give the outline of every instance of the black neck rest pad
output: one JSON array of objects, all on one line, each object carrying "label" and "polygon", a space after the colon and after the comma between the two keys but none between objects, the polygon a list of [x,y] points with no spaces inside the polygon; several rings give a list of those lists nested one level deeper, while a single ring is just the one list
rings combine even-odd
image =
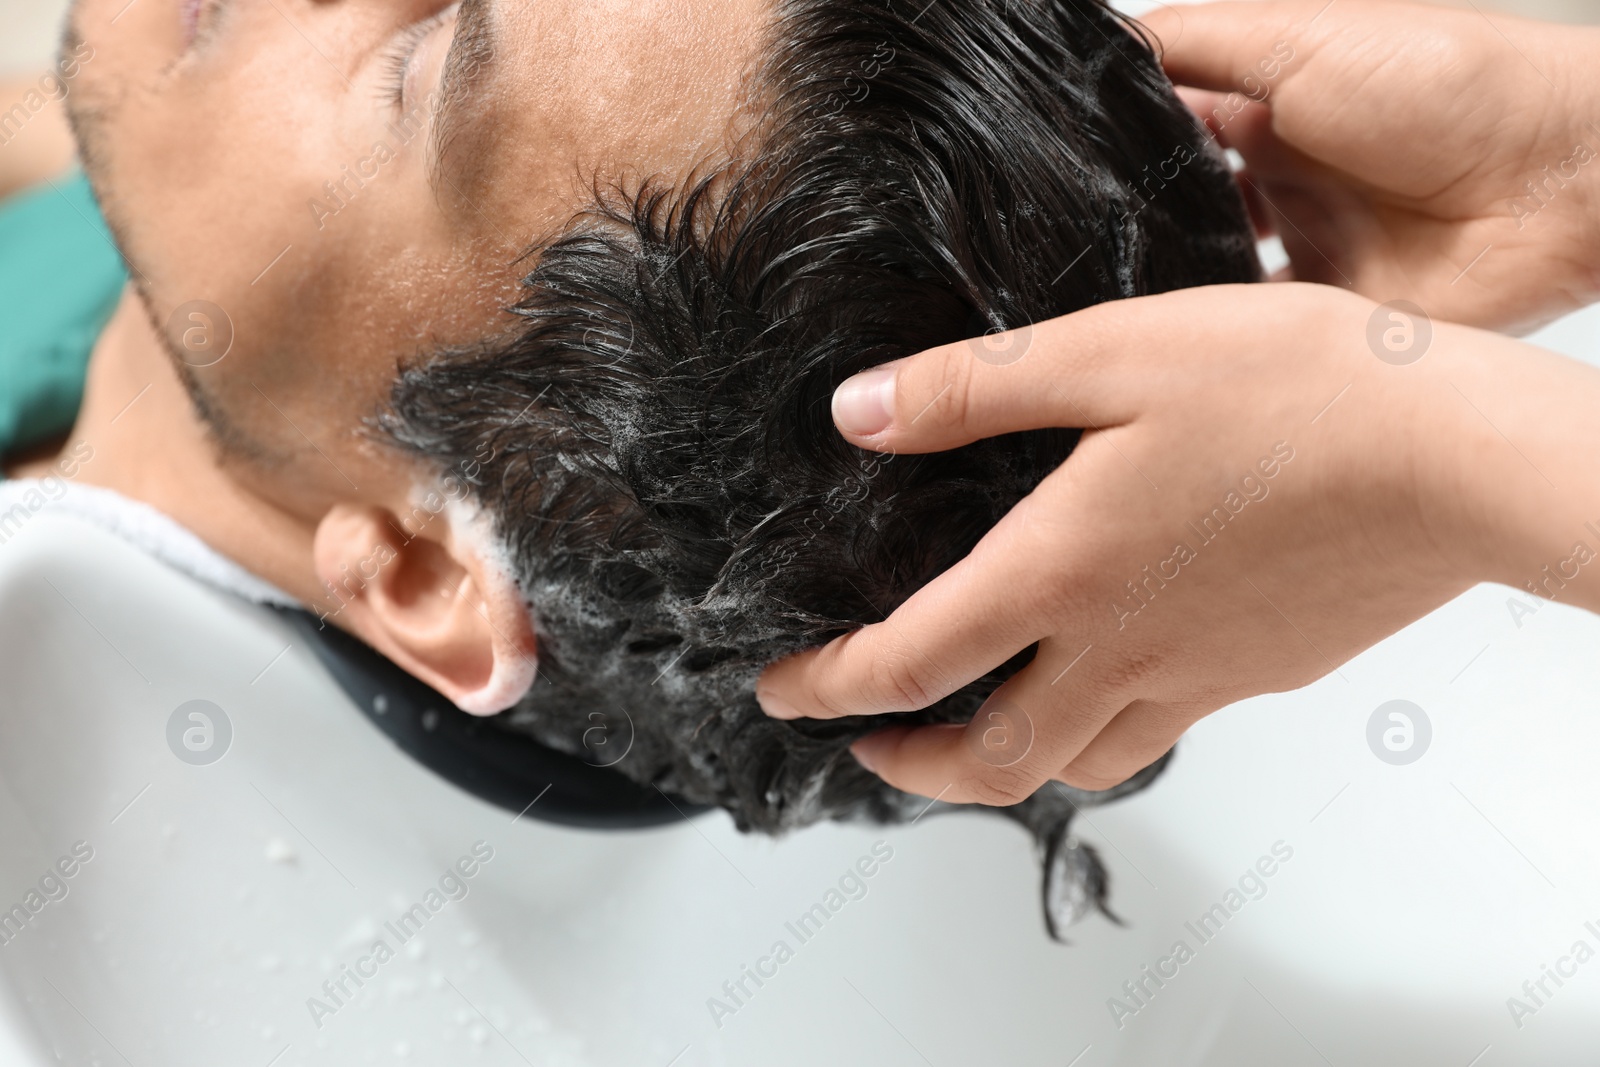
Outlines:
[{"label": "black neck rest pad", "polygon": [[586,829],[636,829],[664,825],[707,811],[708,807],[669,797],[654,787],[641,784],[612,769],[599,767],[457,709],[451,702],[358,639],[300,610],[281,610],[282,614],[305,638],[333,679],[372,723],[409,756],[451,784],[493,805],[545,822]]}]

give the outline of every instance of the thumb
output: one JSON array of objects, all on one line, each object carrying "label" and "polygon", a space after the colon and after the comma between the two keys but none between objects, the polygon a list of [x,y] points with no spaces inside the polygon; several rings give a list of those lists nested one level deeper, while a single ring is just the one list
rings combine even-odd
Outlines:
[{"label": "thumb", "polygon": [[1155,38],[1168,76],[1179,85],[1224,92],[1237,91],[1256,99],[1264,98],[1266,88],[1292,66],[1297,55],[1296,40],[1327,6],[1323,2],[1306,3],[1295,0],[1233,0],[1229,2],[1161,7],[1140,20]]},{"label": "thumb", "polygon": [[935,348],[854,376],[839,386],[832,401],[835,424],[853,444],[879,451],[913,453],[940,451],[1011,432],[1050,428],[1099,429],[1131,420],[1140,410],[1148,380],[1133,367],[1142,358],[1139,340],[1187,328],[1197,297],[1191,291],[1107,302],[1050,320]]}]

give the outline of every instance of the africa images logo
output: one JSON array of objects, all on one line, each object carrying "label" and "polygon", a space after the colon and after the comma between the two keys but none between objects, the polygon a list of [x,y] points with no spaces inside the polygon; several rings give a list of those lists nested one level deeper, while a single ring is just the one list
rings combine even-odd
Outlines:
[{"label": "africa images logo", "polygon": [[1396,766],[1408,765],[1421,759],[1431,745],[1432,733],[1431,721],[1425,711],[1413,702],[1402,700],[1391,700],[1379,706],[1368,719],[1366,733],[1369,749],[1383,762]]},{"label": "africa images logo", "polygon": [[224,756],[231,744],[233,733],[231,721],[225,711],[214,703],[204,700],[193,700],[185,703],[173,711],[166,724],[166,738],[169,748],[179,760],[195,766],[205,766],[216,762]]}]

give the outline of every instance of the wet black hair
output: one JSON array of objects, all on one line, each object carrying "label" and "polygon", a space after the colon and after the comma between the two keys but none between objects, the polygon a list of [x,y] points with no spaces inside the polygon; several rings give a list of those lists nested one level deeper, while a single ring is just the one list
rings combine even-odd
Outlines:
[{"label": "wet black hair", "polygon": [[[563,235],[537,249],[509,338],[430,355],[403,369],[382,423],[395,441],[445,470],[466,471],[529,600],[541,643],[539,678],[531,695],[500,722],[580,754],[594,722],[632,720],[633,748],[617,768],[673,794],[725,807],[743,828],[773,833],[828,818],[910,819],[928,803],[893,790],[853,762],[847,744],[888,722],[963,722],[1031,652],[919,714],[785,724],[760,713],[752,684],[764,664],[883,617],[955,561],[1072,451],[1074,431],[1022,433],[931,456],[880,457],[849,446],[831,425],[830,394],[850,374],[931,347],[1050,318],[1100,302],[1187,286],[1256,280],[1260,270],[1244,209],[1225,163],[1172,90],[1140,29],[1093,0],[782,0],[759,69],[760,120],[734,158],[678,184],[603,189]],[[1067,833],[1075,807],[1108,799],[1053,784],[1004,812],[1030,829],[1045,855],[1047,916],[1052,932],[1104,900],[1105,874],[1094,852]],[[1154,767],[1110,795],[1145,784]]]}]

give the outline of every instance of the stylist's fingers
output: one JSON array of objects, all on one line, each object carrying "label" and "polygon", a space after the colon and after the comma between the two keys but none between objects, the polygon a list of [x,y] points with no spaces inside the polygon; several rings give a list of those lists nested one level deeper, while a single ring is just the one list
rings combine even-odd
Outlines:
[{"label": "stylist's fingers", "polygon": [[[1038,325],[1030,347],[1013,364],[999,365],[979,358],[966,343],[935,349],[862,375],[841,387],[835,418],[857,444],[892,452],[930,452],[1013,431],[1043,427],[1102,426],[1085,434],[1072,456],[989,532],[964,560],[911,596],[887,620],[770,667],[756,689],[763,708],[777,718],[836,717],[923,709],[986,674],[1044,636],[1068,634],[1067,619],[1092,601],[1103,612],[1106,576],[1135,551],[1161,552],[1155,528],[1135,521],[1148,512],[1147,478],[1129,477],[1147,457],[1132,438],[1135,420],[1167,403],[1187,410],[1215,373],[1197,354],[1238,342],[1239,330],[1267,330],[1289,322],[1304,330],[1320,321],[1330,298],[1311,287],[1276,292],[1268,302],[1257,285],[1207,287],[1110,302]],[[872,435],[863,435],[849,392],[852,386],[866,393],[880,419]],[[1107,533],[1106,514],[1126,516],[1120,534]],[[1282,362],[1271,348],[1256,357],[1268,371]],[[1253,372],[1241,365],[1231,372],[1248,380]],[[1047,773],[1067,765],[1067,753]]]},{"label": "stylist's fingers", "polygon": [[[1095,589],[1116,546],[1108,545],[1103,526],[1104,510],[1125,502],[1106,486],[1117,483],[1128,460],[1107,433],[1090,433],[1068,461],[992,528],[965,558],[918,591],[885,620],[774,664],[763,673],[757,685],[757,698],[767,713],[778,718],[825,718],[921,710],[991,672],[1034,643],[1068,631],[1065,617],[1086,604],[1104,605]],[[1060,545],[1075,546],[1071,562],[1061,559]],[[1064,756],[1046,769],[1046,778],[1066,763]],[[1052,662],[1048,648],[1042,646],[1037,662]],[[1061,662],[1051,677],[1070,665]]]},{"label": "stylist's fingers", "polygon": [[[1179,86],[1175,89],[1181,100],[1201,121],[1216,142],[1223,148],[1234,148],[1230,134],[1230,125],[1238,133],[1239,125],[1232,122],[1231,105],[1224,94]],[[1256,185],[1249,180],[1245,169],[1235,173],[1235,182],[1246,205],[1255,234],[1259,238],[1271,236],[1275,232],[1272,216]],[[1239,111],[1241,116],[1250,114],[1252,109],[1264,112],[1270,134],[1270,112],[1259,105],[1247,102]]]},{"label": "stylist's fingers", "polygon": [[1163,7],[1139,19],[1156,38],[1163,68],[1175,83],[1203,89],[1250,92],[1265,81],[1272,81],[1291,68],[1297,45],[1304,47],[1304,30],[1326,4],[1322,0],[1234,0],[1225,2]]},{"label": "stylist's fingers", "polygon": [[1080,753],[1123,705],[1122,689],[1100,677],[1097,685],[1063,686],[1059,680],[1080,667],[1074,666],[1070,643],[1052,641],[1043,645],[1035,661],[996,691],[968,724],[887,728],[853,745],[858,761],[900,790],[956,803],[1012,805],[1030,796]]},{"label": "stylist's fingers", "polygon": [[1180,707],[1139,700],[1120,710],[1092,740],[1054,777],[1073,787],[1086,790],[1106,790],[1124,782],[1168,752],[1188,728],[1213,709],[1198,704]]},{"label": "stylist's fingers", "polygon": [[1198,327],[1202,310],[1217,308],[1236,295],[1235,287],[1220,286],[1103,303],[1056,319],[935,348],[854,376],[839,387],[833,398],[834,423],[854,444],[880,451],[906,453],[941,451],[1007,433],[1044,428],[1102,428],[1128,422],[1138,414],[1160,374],[1155,355],[1129,344],[1130,335],[1174,336]]},{"label": "stylist's fingers", "polygon": [[1264,155],[1276,140],[1271,128],[1272,117],[1270,108],[1266,104],[1248,99],[1236,93],[1226,93],[1180,86],[1175,89],[1180,99],[1201,122],[1221,147],[1236,149],[1247,158]]},{"label": "stylist's fingers", "polygon": [[[965,559],[919,591],[884,621],[773,665],[761,676],[756,695],[765,711],[776,718],[829,717],[920,710],[986,674],[1053,630],[1061,591],[1046,589],[1038,579],[1038,563],[1059,543],[1086,543],[1092,529],[1071,537],[1062,525],[1080,524],[1093,509],[1052,506],[1034,522],[1037,493],[1008,513]],[[1151,300],[1114,302],[1004,335],[942,346],[853,377],[834,396],[834,419],[845,435],[863,446],[891,452],[935,452],[1010,432],[1033,428],[1093,426],[1130,419],[1136,411],[1137,383],[1145,378],[1125,358],[1120,368],[1111,353],[1126,342],[1127,305],[1144,305],[1153,316],[1184,314]],[[1096,439],[1084,441],[1073,458],[1072,471],[1080,471],[1103,451]],[[1044,484],[1061,483],[1070,475],[1065,467]]]},{"label": "stylist's fingers", "polygon": [[1232,123],[1227,102],[1230,94],[1178,85],[1173,88],[1179,99],[1204,126],[1209,134],[1224,148],[1235,148],[1229,127],[1238,128]]},{"label": "stylist's fingers", "polygon": [[1269,178],[1285,175],[1299,175],[1309,172],[1322,173],[1327,169],[1321,162],[1310,158],[1281,139],[1274,130],[1272,109],[1266,104],[1248,99],[1236,93],[1227,94],[1203,90],[1179,88],[1180,97],[1202,122],[1222,147],[1237,150],[1253,173]]},{"label": "stylist's fingers", "polygon": [[[857,445],[895,453],[941,451],[1023,429],[1092,427],[1126,419],[1131,409],[1114,394],[1115,385],[1106,378],[1107,363],[1098,346],[1086,338],[1080,347],[1076,336],[1094,334],[1059,319],[943,346],[854,376],[839,387],[832,400],[835,425]],[[1075,335],[1071,346],[1060,343],[1063,332]]]},{"label": "stylist's fingers", "polygon": [[778,718],[826,718],[916,710],[927,707],[991,671],[1051,631],[1054,609],[1038,578],[1041,524],[1029,524],[1026,500],[994,528],[966,558],[912,596],[885,621],[844,636],[819,649],[799,653],[767,668],[757,685],[757,697],[766,713]]}]

